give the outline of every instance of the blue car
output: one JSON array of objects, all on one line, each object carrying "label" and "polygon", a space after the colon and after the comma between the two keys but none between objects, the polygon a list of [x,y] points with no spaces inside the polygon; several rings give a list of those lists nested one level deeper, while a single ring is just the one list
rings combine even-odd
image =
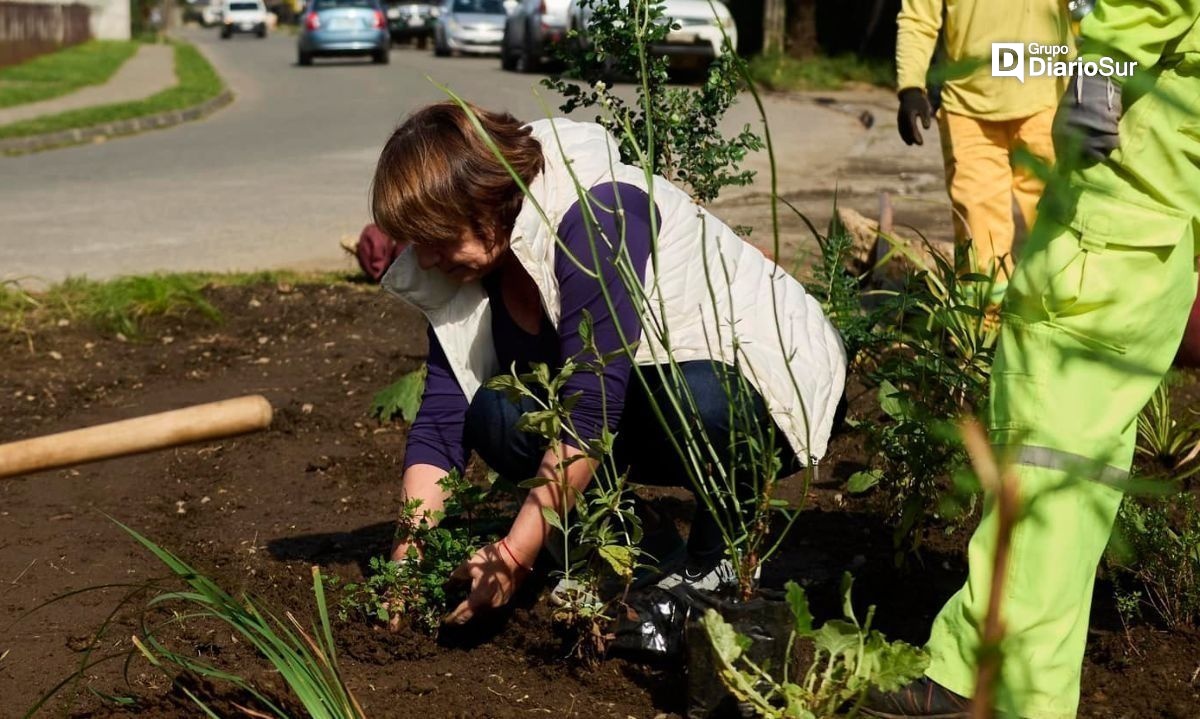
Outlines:
[{"label": "blue car", "polygon": [[302,66],[311,65],[314,57],[321,56],[354,55],[370,55],[375,64],[386,64],[389,60],[390,35],[386,15],[378,0],[310,0],[303,15],[301,30],[298,41],[298,64]]}]

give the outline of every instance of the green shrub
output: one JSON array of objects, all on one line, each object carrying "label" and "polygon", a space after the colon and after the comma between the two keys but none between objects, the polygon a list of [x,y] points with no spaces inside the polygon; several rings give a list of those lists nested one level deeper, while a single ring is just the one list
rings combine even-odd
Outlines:
[{"label": "green shrub", "polygon": [[1123,502],[1117,518],[1115,539],[1109,552],[1109,564],[1113,569],[1119,608],[1127,622],[1148,607],[1165,626],[1178,630],[1200,629],[1200,504],[1191,493],[1178,493],[1164,498],[1141,498],[1130,496]]},{"label": "green shrub", "polygon": [[[566,68],[561,76],[546,79],[545,85],[567,99],[559,108],[566,114],[582,109],[594,108],[601,112],[594,119],[612,132],[621,146],[621,160],[686,185],[699,202],[712,202],[724,187],[750,184],[754,172],[738,168],[747,154],[764,148],[761,139],[746,125],[729,139],[719,130],[719,123],[745,86],[736,53],[724,52],[708,69],[704,83],[697,89],[670,85],[667,58],[649,56],[646,48],[664,39],[672,27],[664,18],[663,0],[634,0],[628,4],[604,0],[584,0],[581,4],[593,10],[586,45],[573,33],[560,52]],[[633,78],[636,98],[631,104],[609,91],[610,84],[620,78]]]}]

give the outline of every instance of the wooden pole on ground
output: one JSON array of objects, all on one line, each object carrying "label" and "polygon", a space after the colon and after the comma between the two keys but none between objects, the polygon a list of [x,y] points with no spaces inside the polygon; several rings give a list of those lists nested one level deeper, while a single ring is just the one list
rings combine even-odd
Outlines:
[{"label": "wooden pole on ground", "polygon": [[270,403],[260,395],[252,395],[174,410],[0,445],[0,479],[50,469],[177,446],[195,442],[228,437],[264,429],[269,426],[273,413]]}]

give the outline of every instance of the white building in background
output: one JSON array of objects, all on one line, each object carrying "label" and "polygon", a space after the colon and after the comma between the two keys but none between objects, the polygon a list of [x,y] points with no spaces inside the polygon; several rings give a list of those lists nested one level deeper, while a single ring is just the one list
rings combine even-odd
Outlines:
[{"label": "white building in background", "polygon": [[78,0],[90,7],[90,15],[89,22],[94,39],[127,40],[131,38],[131,15],[130,0]]}]

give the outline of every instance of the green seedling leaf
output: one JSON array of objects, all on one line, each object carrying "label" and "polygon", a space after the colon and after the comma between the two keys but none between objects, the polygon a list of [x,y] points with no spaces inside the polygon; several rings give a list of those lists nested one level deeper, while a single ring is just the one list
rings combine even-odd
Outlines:
[{"label": "green seedling leaf", "polygon": [[739,634],[715,610],[709,609],[701,619],[701,623],[707,634],[714,652],[721,658],[724,663],[731,665],[747,651],[753,642],[749,638]]},{"label": "green seedling leaf", "polygon": [[887,643],[880,634],[872,631],[872,639],[878,639],[868,643],[868,651],[863,660],[861,674],[871,677],[872,685],[885,692],[895,691],[923,675],[930,662],[929,656],[922,650],[902,642]]},{"label": "green seedling leaf", "polygon": [[878,394],[878,398],[881,410],[890,417],[895,420],[902,420],[908,418],[901,397],[901,393],[899,389],[888,380],[883,380],[880,384]]},{"label": "green seedling leaf", "polygon": [[814,644],[818,649],[826,652],[835,657],[840,655],[844,652],[851,651],[857,648],[861,630],[854,624],[840,620],[832,620],[827,622],[812,634]]},{"label": "green seedling leaf", "polygon": [[531,490],[544,486],[554,481],[549,478],[543,477],[534,477],[520,482],[517,486],[522,489]]},{"label": "green seedling leaf", "polygon": [[427,371],[426,366],[422,365],[419,369],[405,375],[396,382],[380,391],[374,396],[369,411],[370,415],[387,423],[397,416],[410,423],[416,419],[424,389]]},{"label": "green seedling leaf", "polygon": [[813,619],[805,592],[798,584],[789,580],[785,585],[786,598],[793,617],[795,633],[801,637],[809,637],[813,631]]},{"label": "green seedling leaf", "polygon": [[556,412],[552,410],[539,410],[526,413],[517,421],[516,428],[520,431],[531,432],[547,439],[557,437],[561,428],[560,420]]},{"label": "green seedling leaf", "polygon": [[635,564],[634,556],[630,547],[622,545],[606,545],[599,548],[598,552],[600,557],[604,560],[616,575],[622,577],[631,577]]},{"label": "green seedling leaf", "polygon": [[857,620],[853,608],[851,597],[853,582],[853,576],[848,572],[844,572],[841,584],[842,608],[844,616],[852,621],[857,625]]},{"label": "green seedling leaf", "polygon": [[854,473],[848,480],[847,485],[847,491],[853,494],[860,494],[866,492],[876,486],[881,480],[883,476],[883,471],[876,469],[865,470]]},{"label": "green seedling leaf", "polygon": [[528,390],[519,378],[511,374],[502,374],[494,377],[487,381],[485,386],[490,389],[503,392],[507,398],[515,402],[528,395]]},{"label": "green seedling leaf", "polygon": [[542,507],[541,510],[543,516],[546,522],[551,526],[561,531],[565,531],[557,510],[551,507]]}]

